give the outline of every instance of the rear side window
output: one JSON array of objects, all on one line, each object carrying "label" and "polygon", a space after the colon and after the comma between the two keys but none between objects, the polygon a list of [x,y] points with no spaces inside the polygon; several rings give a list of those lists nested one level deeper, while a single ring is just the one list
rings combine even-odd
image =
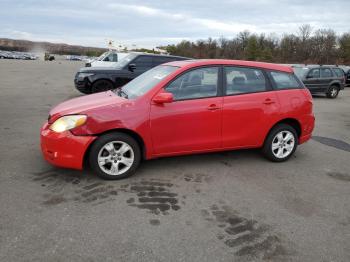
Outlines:
[{"label": "rear side window", "polygon": [[321,77],[323,78],[327,78],[332,77],[332,73],[330,69],[328,68],[321,68]]},{"label": "rear side window", "polygon": [[336,76],[339,77],[344,77],[344,73],[342,69],[338,68],[333,68],[333,70]]},{"label": "rear side window", "polygon": [[264,75],[262,71],[258,69],[241,67],[224,67],[224,73],[226,80],[226,95],[242,94],[249,93],[261,92],[266,91],[266,80]]},{"label": "rear side window", "polygon": [[294,75],[295,74],[281,72],[271,71],[270,74],[274,82],[277,89],[290,89],[299,88],[303,87],[301,85]]}]

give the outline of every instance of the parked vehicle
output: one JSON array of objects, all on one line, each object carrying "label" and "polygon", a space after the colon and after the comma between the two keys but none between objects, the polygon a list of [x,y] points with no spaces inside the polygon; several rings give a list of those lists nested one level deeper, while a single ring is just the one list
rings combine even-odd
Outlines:
[{"label": "parked vehicle", "polygon": [[55,60],[55,56],[47,52],[44,54],[44,60],[47,61],[51,61]]},{"label": "parked vehicle", "polygon": [[305,85],[310,91],[312,93],[325,93],[328,98],[336,98],[338,95],[340,90],[344,89],[345,80],[344,71],[340,68],[336,66],[304,66],[296,67],[298,66],[293,66],[295,73],[302,81]]},{"label": "parked vehicle", "polygon": [[290,67],[266,63],[228,60],[190,60],[173,62],[158,66],[144,73],[119,89],[81,97],[66,101],[53,108],[50,112],[48,120],[41,129],[41,147],[45,159],[55,165],[69,168],[82,169],[85,159],[89,162],[92,169],[101,177],[107,179],[118,179],[128,177],[135,172],[141,160],[169,156],[248,148],[261,148],[265,156],[272,161],[280,162],[289,159],[299,145],[310,139],[314,126],[314,116],[312,110],[312,98],[309,91],[295,75]]},{"label": "parked vehicle", "polygon": [[350,66],[338,66],[343,69],[345,77],[345,86],[350,86]]},{"label": "parked vehicle", "polygon": [[119,53],[115,51],[110,51],[103,53],[101,56],[95,59],[88,60],[85,65],[85,67],[112,67],[116,65],[116,63],[128,55],[128,53]]},{"label": "parked vehicle", "polygon": [[7,59],[8,58],[8,54],[4,51],[0,51],[0,59]]},{"label": "parked vehicle", "polygon": [[172,61],[190,59],[188,58],[165,55],[159,55],[143,53],[130,53],[113,67],[88,67],[82,68],[76,73],[74,81],[76,88],[81,92],[87,94],[100,92],[120,87],[127,83],[131,80],[148,70],[160,64]]}]

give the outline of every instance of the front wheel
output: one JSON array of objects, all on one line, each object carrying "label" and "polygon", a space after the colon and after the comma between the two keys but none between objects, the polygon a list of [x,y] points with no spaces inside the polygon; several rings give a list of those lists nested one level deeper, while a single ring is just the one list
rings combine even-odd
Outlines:
[{"label": "front wheel", "polygon": [[333,99],[337,97],[339,93],[339,87],[334,85],[332,85],[329,89],[326,94],[327,97]]},{"label": "front wheel", "polygon": [[125,178],[134,174],[141,160],[141,154],[139,144],[131,137],[123,133],[111,133],[100,137],[92,146],[90,151],[89,160],[91,168],[95,171],[98,176],[105,179],[113,180]]},{"label": "front wheel", "polygon": [[289,125],[285,124],[279,124],[272,129],[269,134],[265,142],[262,150],[265,157],[272,161],[277,162],[282,162],[288,160],[296,150],[298,143],[298,137],[296,132],[294,128]]}]

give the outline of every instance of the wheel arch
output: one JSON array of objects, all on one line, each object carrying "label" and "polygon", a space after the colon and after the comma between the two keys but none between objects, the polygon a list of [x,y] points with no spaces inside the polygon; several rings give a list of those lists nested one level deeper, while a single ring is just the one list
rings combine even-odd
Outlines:
[{"label": "wheel arch", "polygon": [[276,126],[280,124],[285,124],[289,125],[295,129],[297,133],[299,139],[301,136],[302,130],[300,122],[297,119],[293,118],[285,118],[283,119],[282,119],[277,122],[270,128],[265,136],[264,141],[265,142],[272,129]]},{"label": "wheel arch", "polygon": [[328,90],[333,86],[337,86],[340,90],[341,85],[338,81],[334,81],[332,82],[331,82],[328,88]]},{"label": "wheel arch", "polygon": [[99,78],[94,80],[94,81],[91,82],[91,86],[97,82],[100,81],[104,80],[110,82],[114,87],[115,84],[112,79],[105,77],[101,78]]},{"label": "wheel arch", "polygon": [[111,133],[117,132],[126,134],[130,136],[135,139],[139,146],[140,147],[142,159],[145,159],[146,157],[146,148],[144,140],[138,133],[130,129],[122,128],[117,128],[109,130],[96,135],[97,138],[91,143],[90,144],[85,152],[83,159],[83,165],[84,167],[88,165],[88,159],[92,145],[96,142],[98,138],[104,135]]}]

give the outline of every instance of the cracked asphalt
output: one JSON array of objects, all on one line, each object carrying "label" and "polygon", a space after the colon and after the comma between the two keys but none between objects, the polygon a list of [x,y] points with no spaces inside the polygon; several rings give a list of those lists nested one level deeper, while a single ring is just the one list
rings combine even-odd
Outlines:
[{"label": "cracked asphalt", "polygon": [[56,61],[52,62],[0,60],[0,261],[324,261],[350,261],[350,87],[340,93],[339,99],[331,100],[319,95],[313,99],[316,121],[314,139],[299,147],[294,157],[284,163],[271,163],[261,157],[258,150],[247,150],[159,159],[143,162],[136,175],[128,179],[120,181],[105,181],[96,177],[88,169],[82,172],[52,167],[42,159],[39,144],[39,130],[52,106],[67,99],[81,95],[73,88],[73,77],[82,62]]}]

